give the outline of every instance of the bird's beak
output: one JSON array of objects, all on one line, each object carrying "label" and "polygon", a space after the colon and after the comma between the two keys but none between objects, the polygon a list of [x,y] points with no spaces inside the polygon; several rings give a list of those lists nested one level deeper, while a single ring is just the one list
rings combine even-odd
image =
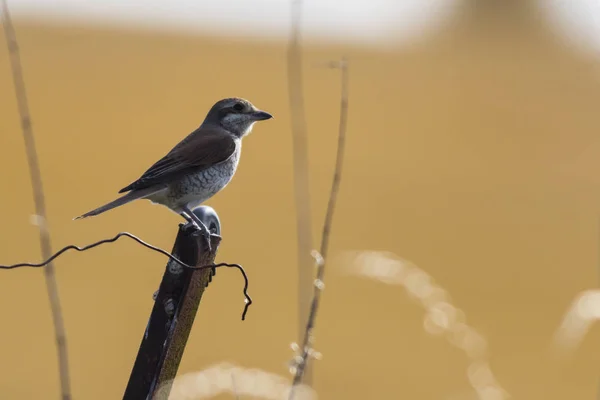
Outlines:
[{"label": "bird's beak", "polygon": [[258,110],[252,113],[253,120],[254,118],[256,121],[267,120],[273,118],[273,116],[265,111]]}]

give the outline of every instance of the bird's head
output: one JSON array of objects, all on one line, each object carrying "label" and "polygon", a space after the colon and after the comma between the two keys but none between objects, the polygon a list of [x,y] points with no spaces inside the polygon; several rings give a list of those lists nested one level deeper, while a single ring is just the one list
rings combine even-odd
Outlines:
[{"label": "bird's head", "polygon": [[255,122],[264,120],[271,119],[272,115],[255,107],[251,102],[241,98],[228,98],[219,101],[212,107],[208,113],[204,123],[217,124],[234,135],[240,138],[250,133]]}]

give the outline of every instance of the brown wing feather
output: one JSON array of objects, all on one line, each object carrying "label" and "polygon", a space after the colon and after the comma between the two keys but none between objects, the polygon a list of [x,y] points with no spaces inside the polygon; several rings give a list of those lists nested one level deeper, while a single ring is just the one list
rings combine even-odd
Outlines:
[{"label": "brown wing feather", "polygon": [[137,180],[119,191],[119,193],[147,188],[154,185],[168,183],[188,173],[199,171],[229,159],[235,151],[236,147],[234,139],[228,134],[222,131],[217,127],[202,126],[184,139],[165,156],[153,165]]}]

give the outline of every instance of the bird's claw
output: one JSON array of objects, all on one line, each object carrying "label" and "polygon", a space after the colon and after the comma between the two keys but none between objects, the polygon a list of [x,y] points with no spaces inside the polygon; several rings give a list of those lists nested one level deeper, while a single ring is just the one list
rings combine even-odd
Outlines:
[{"label": "bird's claw", "polygon": [[191,210],[185,210],[187,214],[183,214],[185,218],[188,222],[184,227],[185,230],[194,230],[190,233],[195,236],[201,234],[206,242],[206,248],[210,252],[212,249],[211,242],[211,238],[212,234],[208,228],[201,219],[197,218]]},{"label": "bird's claw", "polygon": [[211,241],[211,234],[207,229],[203,229],[202,231],[202,235],[203,235],[206,241],[206,245],[209,252],[212,250]]},{"label": "bird's claw", "polygon": [[197,224],[195,224],[199,232],[204,238],[206,242],[206,246],[209,252],[212,250],[211,243],[211,234],[206,227],[200,226]]}]

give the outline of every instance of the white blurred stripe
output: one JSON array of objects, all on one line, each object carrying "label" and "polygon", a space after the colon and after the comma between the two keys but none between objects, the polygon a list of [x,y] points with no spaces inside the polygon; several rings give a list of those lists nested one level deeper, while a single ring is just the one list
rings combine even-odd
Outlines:
[{"label": "white blurred stripe", "polygon": [[560,326],[555,334],[554,342],[557,349],[567,352],[575,351],[581,344],[593,324],[600,319],[600,290],[589,290],[579,293],[573,302],[570,308],[564,316]]},{"label": "white blurred stripe", "polygon": [[[223,393],[240,398],[247,398],[273,400],[288,400],[291,386],[289,378],[258,369],[248,369],[228,363],[219,363],[201,371],[187,373],[179,376],[174,379],[169,398],[171,400],[193,400],[208,399]],[[294,398],[298,400],[317,400],[317,395],[313,389],[302,384],[296,387]],[[156,397],[160,398],[167,387],[164,386],[158,389]]]},{"label": "white blurred stripe", "polygon": [[543,15],[549,20],[559,33],[573,45],[579,48],[596,51],[600,51],[600,0],[537,0],[537,4]]},{"label": "white blurred stripe", "polygon": [[403,286],[409,296],[421,303],[426,312],[423,324],[426,332],[433,335],[445,335],[451,344],[463,350],[470,360],[467,376],[478,400],[505,400],[511,397],[499,383],[494,375],[489,364],[488,345],[486,339],[474,329],[467,324],[464,312],[453,305],[447,291],[437,284],[428,273],[411,262],[400,258],[390,252],[372,251],[347,251],[338,256],[337,263],[342,273],[364,277],[388,284]]},{"label": "white blurred stripe", "polygon": [[[124,25],[128,27],[155,28],[171,30],[198,32],[211,32],[227,36],[273,37],[286,37],[289,31],[291,0],[180,0],[174,1],[152,0],[9,0],[9,4],[15,15],[24,15],[59,20],[67,20],[79,22]],[[354,42],[407,41],[431,31],[447,20],[461,0],[304,0],[303,32],[307,36]]]}]

